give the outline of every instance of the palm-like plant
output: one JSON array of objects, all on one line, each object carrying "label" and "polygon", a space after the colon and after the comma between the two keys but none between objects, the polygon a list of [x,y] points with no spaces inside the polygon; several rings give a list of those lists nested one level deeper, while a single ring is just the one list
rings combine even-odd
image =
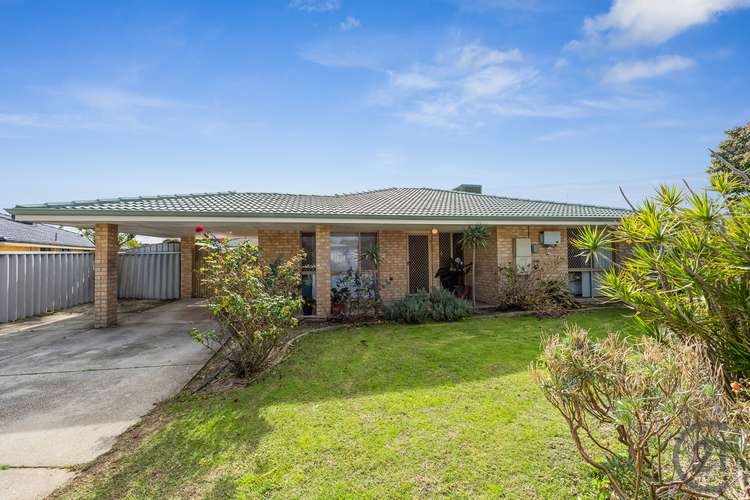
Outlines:
[{"label": "palm-like plant", "polygon": [[476,307],[476,281],[475,277],[476,271],[476,248],[486,248],[491,234],[487,225],[474,225],[468,227],[463,233],[460,242],[461,245],[464,249],[471,248],[472,252],[472,265],[471,269],[472,275],[472,302],[474,307]]},{"label": "palm-like plant", "polygon": [[673,187],[660,187],[653,200],[648,200],[622,220],[618,228],[610,232],[595,228],[584,228],[573,242],[588,258],[596,258],[616,242],[633,245],[628,255],[607,272],[602,282],[602,293],[606,296],[621,301],[634,310],[636,323],[647,333],[658,336],[670,331],[684,338],[700,337],[709,347],[713,361],[722,364],[729,378],[750,376],[750,200],[750,175],[725,160],[729,172],[712,173],[710,181],[715,195],[695,192],[687,185],[687,192]]}]

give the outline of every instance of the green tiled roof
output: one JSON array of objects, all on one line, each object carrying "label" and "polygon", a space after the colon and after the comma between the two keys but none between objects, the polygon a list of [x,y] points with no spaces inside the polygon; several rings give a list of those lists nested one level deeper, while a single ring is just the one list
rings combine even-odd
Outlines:
[{"label": "green tiled roof", "polygon": [[34,205],[19,205],[9,211],[18,215],[42,214],[47,215],[160,215],[256,217],[357,218],[438,219],[477,219],[500,220],[528,219],[603,220],[617,219],[629,213],[626,209],[523,199],[428,188],[388,188],[379,190],[347,194],[325,195],[302,195],[294,194],[226,192],[129,198],[105,199]]}]

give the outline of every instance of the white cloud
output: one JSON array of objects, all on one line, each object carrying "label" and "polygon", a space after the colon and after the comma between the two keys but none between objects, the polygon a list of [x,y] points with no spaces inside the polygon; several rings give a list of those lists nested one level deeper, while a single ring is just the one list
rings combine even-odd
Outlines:
[{"label": "white cloud", "polygon": [[661,76],[673,72],[688,69],[694,66],[695,62],[691,59],[676,55],[663,56],[647,60],[637,60],[617,63],[608,70],[604,76],[603,81],[610,84],[621,84],[640,79],[651,78]]},{"label": "white cloud", "polygon": [[537,141],[546,142],[550,142],[562,140],[569,139],[583,135],[589,132],[588,130],[580,129],[563,129],[557,131],[549,132],[541,135],[536,138]]},{"label": "white cloud", "polygon": [[0,125],[19,127],[45,127],[49,126],[49,121],[38,115],[28,114],[16,114],[0,113]]},{"label": "white cloud", "polygon": [[417,90],[427,90],[434,89],[440,86],[440,83],[427,75],[417,72],[406,72],[404,73],[391,73],[391,78],[390,82],[392,86],[399,88],[408,90],[412,89]]},{"label": "white cloud", "polygon": [[183,105],[176,101],[155,97],[147,96],[139,93],[112,87],[80,85],[68,85],[59,89],[55,92],[74,100],[90,108],[102,111],[117,111],[137,109],[166,109],[179,107]]},{"label": "white cloud", "polygon": [[352,16],[348,16],[345,20],[339,23],[340,28],[344,31],[349,31],[357,28],[361,26],[360,21],[356,18]]},{"label": "white cloud", "polygon": [[452,47],[437,54],[429,64],[414,64],[407,68],[390,72],[388,86],[380,91],[379,102],[395,103],[403,109],[396,114],[413,123],[448,128],[460,128],[469,120],[476,123],[473,119],[482,112],[492,112],[496,105],[524,83],[533,79],[537,75],[533,69],[520,65],[522,54],[518,49],[498,50],[474,42]]},{"label": "white cloud", "polygon": [[307,12],[327,12],[339,9],[340,5],[339,0],[290,0],[289,7]]},{"label": "white cloud", "polygon": [[692,27],[710,22],[719,15],[730,11],[750,6],[750,0],[615,0],[608,13],[585,19],[583,29],[586,38],[585,42],[575,41],[568,45],[574,48],[586,43],[603,39],[618,45],[649,44],[659,44]]}]

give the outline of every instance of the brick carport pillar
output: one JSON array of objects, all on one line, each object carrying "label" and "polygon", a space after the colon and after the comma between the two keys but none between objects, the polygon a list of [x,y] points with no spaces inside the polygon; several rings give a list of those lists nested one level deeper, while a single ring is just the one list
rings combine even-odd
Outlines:
[{"label": "brick carport pillar", "polygon": [[331,260],[330,237],[331,235],[330,226],[326,225],[315,225],[315,244],[316,266],[315,274],[316,283],[315,287],[316,295],[316,316],[323,317],[329,317],[331,309],[331,269],[330,264]]},{"label": "brick carport pillar", "polygon": [[181,255],[180,256],[180,299],[188,299],[192,298],[193,290],[194,257],[195,245],[195,236],[182,236],[180,240]]},{"label": "brick carport pillar", "polygon": [[95,224],[95,265],[94,270],[95,274],[94,313],[94,328],[102,328],[117,324],[118,273],[118,226],[113,224]]}]

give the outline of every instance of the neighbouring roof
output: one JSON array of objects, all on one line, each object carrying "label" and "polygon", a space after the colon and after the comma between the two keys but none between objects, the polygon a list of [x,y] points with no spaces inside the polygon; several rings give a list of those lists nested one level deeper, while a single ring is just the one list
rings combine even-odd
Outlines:
[{"label": "neighbouring roof", "polygon": [[4,242],[48,246],[57,246],[83,248],[82,247],[90,248],[94,247],[93,243],[83,236],[74,232],[44,224],[32,224],[14,221],[9,217],[0,213],[0,243]]},{"label": "neighbouring roof", "polygon": [[604,220],[618,219],[629,213],[625,209],[590,205],[521,199],[474,193],[428,188],[388,188],[348,194],[324,195],[305,195],[295,194],[226,192],[127,198],[104,199],[33,205],[19,205],[9,211],[18,215],[102,215],[117,216],[140,215],[260,217],[349,218],[448,219],[476,219],[499,220],[532,219],[561,219]]}]

